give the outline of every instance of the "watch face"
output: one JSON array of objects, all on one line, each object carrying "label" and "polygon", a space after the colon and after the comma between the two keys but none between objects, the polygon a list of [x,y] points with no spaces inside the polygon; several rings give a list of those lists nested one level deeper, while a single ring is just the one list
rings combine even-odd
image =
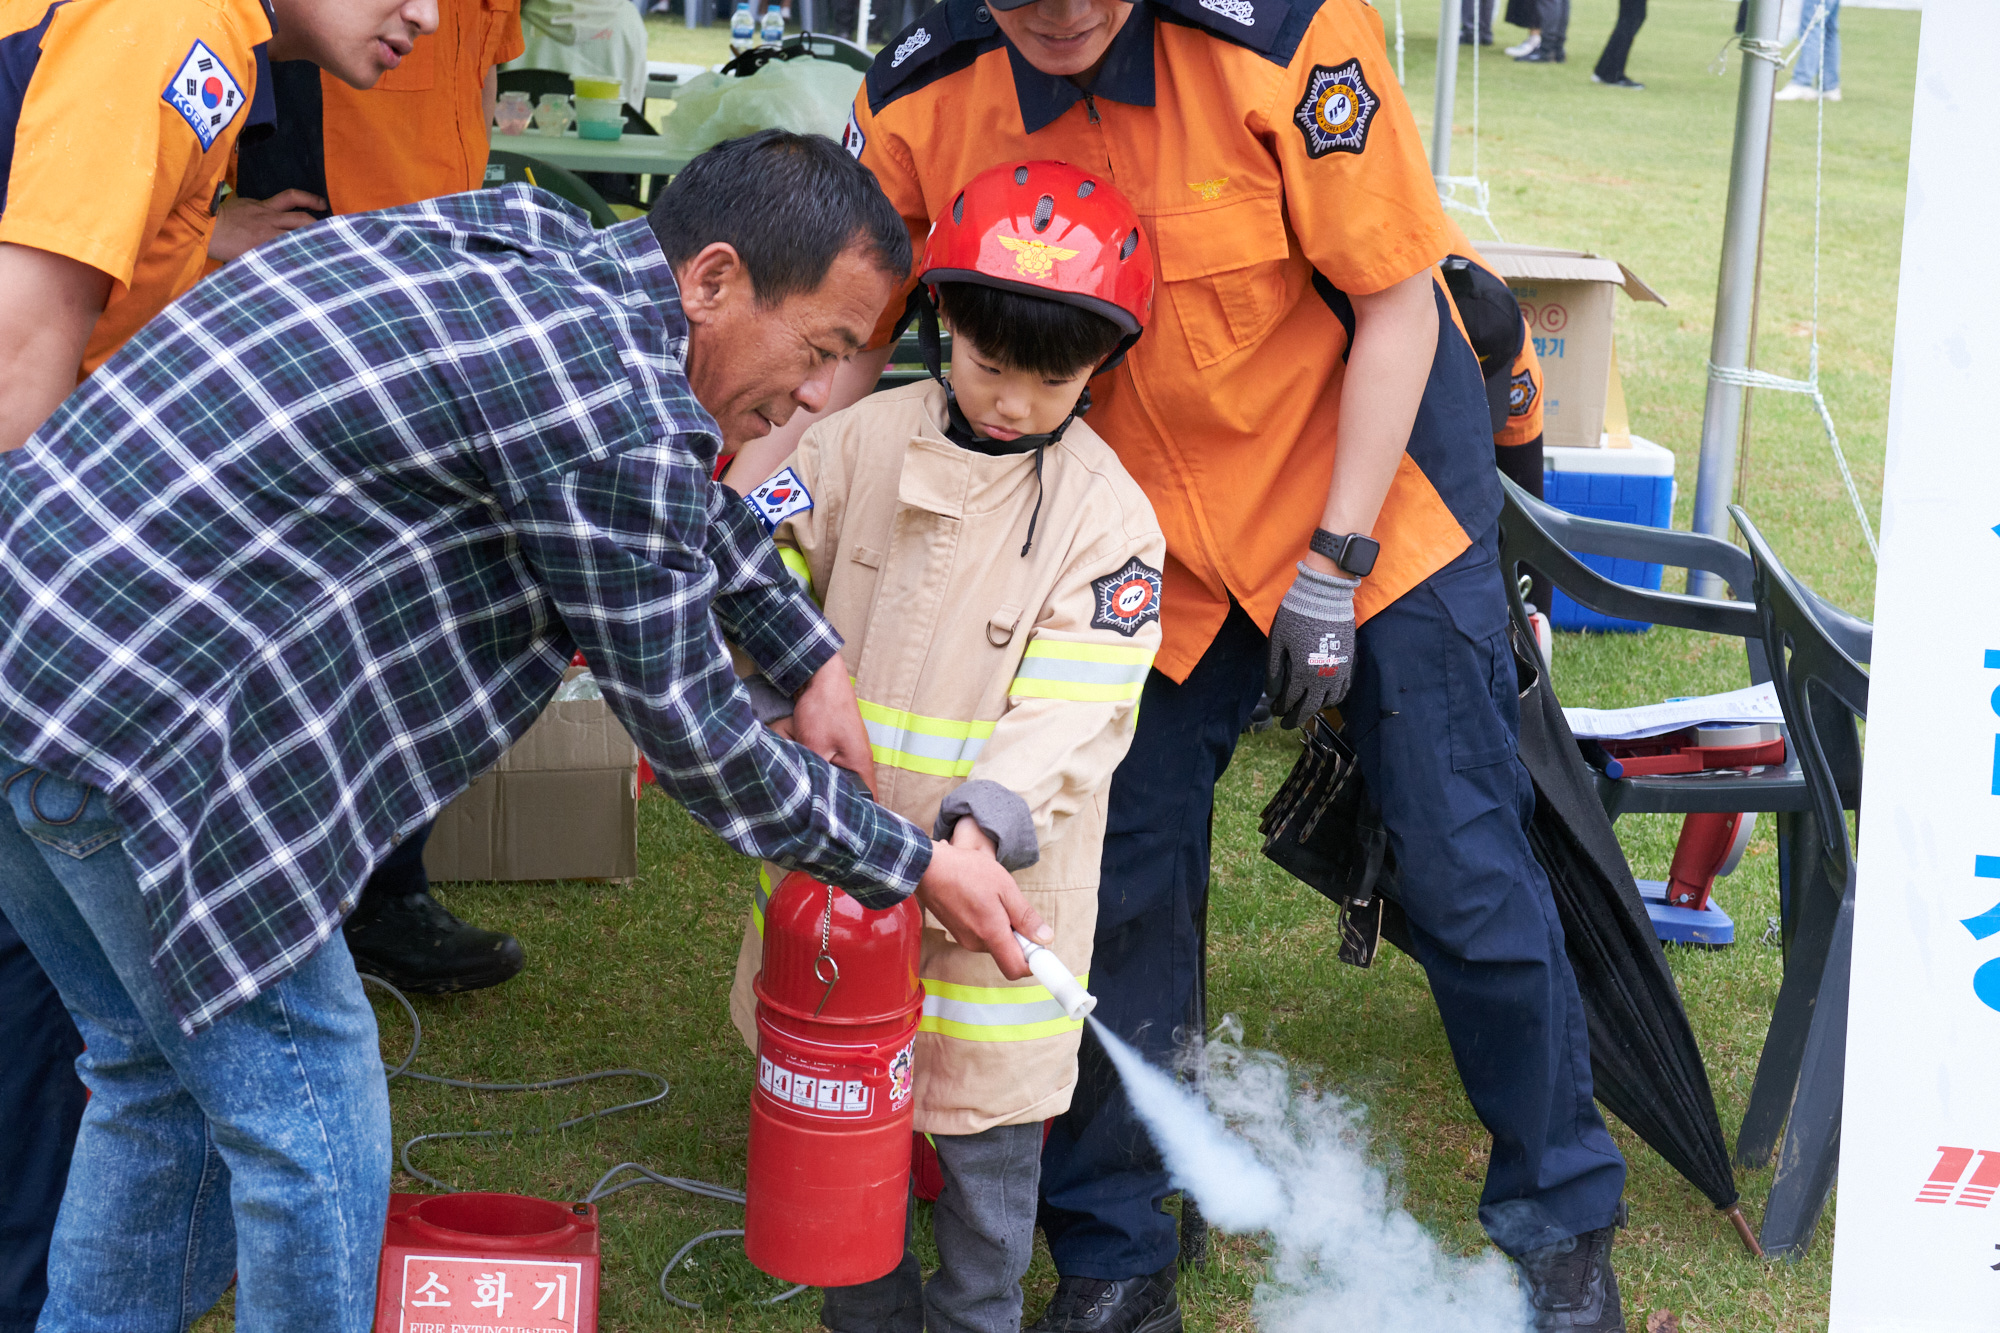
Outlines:
[{"label": "watch face", "polygon": [[1371,572],[1379,552],[1379,543],[1372,539],[1354,534],[1345,540],[1342,555],[1335,561],[1350,574],[1361,578]]}]

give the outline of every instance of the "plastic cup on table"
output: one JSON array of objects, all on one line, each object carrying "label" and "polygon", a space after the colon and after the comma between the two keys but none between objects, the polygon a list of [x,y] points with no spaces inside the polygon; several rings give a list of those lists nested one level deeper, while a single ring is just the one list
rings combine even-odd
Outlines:
[{"label": "plastic cup on table", "polygon": [[623,121],[621,85],[611,80],[575,79],[574,84],[578,134],[580,138],[615,141],[622,137]]},{"label": "plastic cup on table", "polygon": [[540,95],[533,119],[537,132],[547,137],[560,137],[568,127],[573,117],[568,96],[564,94],[551,92]]},{"label": "plastic cup on table", "polygon": [[500,94],[496,111],[496,119],[501,133],[512,136],[521,135],[535,112],[527,92],[519,91],[509,91]]}]

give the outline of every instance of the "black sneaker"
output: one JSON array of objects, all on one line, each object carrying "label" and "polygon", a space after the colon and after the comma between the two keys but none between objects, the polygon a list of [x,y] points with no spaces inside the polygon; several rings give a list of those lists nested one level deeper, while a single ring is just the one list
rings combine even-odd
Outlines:
[{"label": "black sneaker", "polygon": [[1118,1281],[1076,1277],[1061,1277],[1055,1294],[1041,1316],[1023,1333],[1182,1333],[1183,1322],[1175,1288],[1175,1265],[1171,1264],[1156,1274]]},{"label": "black sneaker", "polygon": [[1539,1333],[1624,1333],[1625,1327],[1615,1274],[1609,1259],[1615,1227],[1606,1227],[1530,1252],[1516,1260],[1533,1312],[1533,1328]]},{"label": "black sneaker", "polygon": [[1643,90],[1645,85],[1626,76],[1621,76],[1616,79],[1606,79],[1593,72],[1591,78],[1593,83],[1633,91]]},{"label": "black sneaker", "polygon": [[1546,45],[1542,45],[1532,52],[1516,58],[1516,63],[1566,63],[1566,54],[1559,48],[1552,48]]},{"label": "black sneaker", "polygon": [[358,971],[379,976],[406,993],[435,995],[486,988],[500,984],[521,972],[526,958],[518,941],[509,934],[477,928],[459,920],[426,891],[401,894],[365,894],[342,930]]}]

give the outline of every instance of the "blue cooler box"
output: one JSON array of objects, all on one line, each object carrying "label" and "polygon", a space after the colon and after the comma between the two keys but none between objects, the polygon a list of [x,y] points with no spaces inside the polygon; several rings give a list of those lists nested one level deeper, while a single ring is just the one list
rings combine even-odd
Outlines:
[{"label": "blue cooler box", "polygon": [[[1554,507],[1578,516],[1662,528],[1670,527],[1674,493],[1675,456],[1672,451],[1634,435],[1629,448],[1546,448],[1544,452],[1544,499]],[[1587,609],[1556,588],[1548,615],[1555,630],[1638,633],[1651,628],[1650,623],[1614,618]],[[1583,554],[1582,563],[1611,579],[1635,587],[1658,591],[1662,580],[1662,565]]]}]

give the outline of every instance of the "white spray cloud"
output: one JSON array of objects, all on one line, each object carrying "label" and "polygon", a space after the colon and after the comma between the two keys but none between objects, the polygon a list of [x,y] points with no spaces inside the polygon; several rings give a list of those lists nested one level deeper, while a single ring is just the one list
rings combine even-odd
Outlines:
[{"label": "white spray cloud", "polygon": [[1204,1051],[1206,1103],[1091,1019],[1178,1186],[1194,1197],[1209,1222],[1227,1232],[1268,1234],[1271,1262],[1255,1293],[1254,1316],[1264,1333],[1524,1333],[1531,1325],[1508,1261],[1494,1252],[1473,1260],[1447,1254],[1395,1200],[1386,1174],[1370,1161],[1359,1108],[1343,1098],[1300,1088],[1281,1057],[1242,1048],[1232,1019]]}]

